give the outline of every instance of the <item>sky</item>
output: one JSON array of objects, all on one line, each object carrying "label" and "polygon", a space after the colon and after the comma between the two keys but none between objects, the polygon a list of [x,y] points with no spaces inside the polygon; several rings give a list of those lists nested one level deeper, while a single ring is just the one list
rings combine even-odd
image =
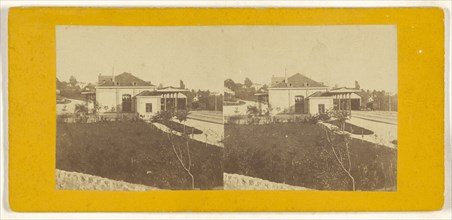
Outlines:
[{"label": "sky", "polygon": [[393,93],[397,93],[397,31],[394,25],[339,25],[335,26],[185,26],[181,27],[83,26],[57,26],[56,35],[57,77],[66,82],[72,74],[78,81],[95,83],[99,74],[108,75],[129,72],[142,79],[156,85],[179,86],[179,80],[183,80],[187,88],[222,92],[225,79],[230,78],[237,82],[243,82],[246,76],[256,83],[269,84],[272,76],[290,76],[299,72],[314,80],[330,86],[335,85],[353,87],[356,79],[363,89],[385,90]]}]

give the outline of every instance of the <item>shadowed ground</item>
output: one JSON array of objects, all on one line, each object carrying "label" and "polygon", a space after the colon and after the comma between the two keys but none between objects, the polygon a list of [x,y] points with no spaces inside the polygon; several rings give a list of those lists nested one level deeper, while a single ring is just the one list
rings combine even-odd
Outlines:
[{"label": "shadowed ground", "polygon": [[[191,180],[188,174],[183,169],[176,157],[167,138],[167,134],[145,122],[130,122],[124,121],[120,122],[78,123],[57,123],[56,169],[78,172],[108,178],[114,180],[166,189],[189,189],[191,185]],[[195,188],[210,189],[223,185],[222,154],[224,149],[193,140],[189,142],[192,164],[191,170],[195,177]],[[186,150],[185,143],[181,137],[174,136],[176,146],[182,146],[181,151]],[[184,162],[189,160],[184,151]]]},{"label": "shadowed ground", "polygon": [[[274,182],[322,190],[351,190],[351,181],[340,167],[326,141],[322,127],[318,124],[300,123],[280,123],[278,124],[254,125],[225,125],[225,159],[224,168],[226,173],[232,173],[255,177]],[[395,190],[397,172],[397,150],[356,139],[352,139],[350,143],[351,166],[351,173],[355,178],[357,190],[375,190],[386,189]]]}]

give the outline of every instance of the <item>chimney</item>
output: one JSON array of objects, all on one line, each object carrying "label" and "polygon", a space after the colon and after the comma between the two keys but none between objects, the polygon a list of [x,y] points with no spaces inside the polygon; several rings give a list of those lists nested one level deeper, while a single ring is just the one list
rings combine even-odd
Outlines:
[{"label": "chimney", "polygon": [[115,82],[114,68],[113,66],[112,69],[112,81]]},{"label": "chimney", "polygon": [[288,84],[287,71],[286,67],[285,69],[285,80],[286,86]]}]

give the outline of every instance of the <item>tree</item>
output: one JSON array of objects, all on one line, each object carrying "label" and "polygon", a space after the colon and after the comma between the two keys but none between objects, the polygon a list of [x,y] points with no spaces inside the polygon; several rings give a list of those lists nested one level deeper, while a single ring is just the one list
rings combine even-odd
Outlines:
[{"label": "tree", "polygon": [[246,79],[245,77],[244,83],[245,87],[249,89],[250,88],[251,88],[253,84],[251,80],[247,77]]},{"label": "tree", "polygon": [[88,83],[83,89],[83,91],[95,91],[95,85],[91,83]]},{"label": "tree", "polygon": [[183,81],[181,79],[180,81],[180,89],[185,89],[185,85]]},{"label": "tree", "polygon": [[248,105],[247,108],[247,114],[253,116],[257,116],[259,113],[259,111],[257,107],[256,106]]},{"label": "tree", "polygon": [[97,121],[99,117],[98,118],[99,114],[99,113],[102,107],[97,100],[95,103],[94,101],[94,105],[93,112],[92,112],[95,117],[96,122]]},{"label": "tree", "polygon": [[75,77],[71,75],[69,81],[70,84],[74,87],[77,83],[78,82]]},{"label": "tree", "polygon": [[340,124],[340,129],[334,127],[329,129],[326,127],[324,127],[327,143],[330,147],[333,153],[336,160],[339,164],[342,170],[347,174],[351,181],[352,185],[352,190],[354,191],[356,190],[355,181],[354,177],[351,174],[351,159],[349,149],[349,144],[351,140],[350,134],[345,132],[345,124],[348,116],[340,112],[338,112],[333,116],[336,117]]},{"label": "tree", "polygon": [[231,79],[226,79],[224,82],[224,87],[231,89],[233,91],[235,91],[237,88],[237,86],[235,82]]},{"label": "tree", "polygon": [[[161,111],[156,114],[152,119],[153,122],[158,122],[168,126],[169,130],[168,136],[168,140],[174,153],[176,157],[183,169],[187,172],[191,179],[191,188],[195,190],[195,181],[194,176],[191,172],[191,168],[192,166],[190,148],[189,143],[190,139],[188,135],[185,130],[185,122],[188,117],[188,112],[184,110],[179,110],[175,112],[169,111]],[[182,136],[185,141],[185,146],[187,162],[184,162],[184,156],[183,158],[184,153],[183,148],[180,144],[176,146],[175,141],[173,137],[174,133],[173,127],[169,125],[171,120],[175,116],[184,126],[184,130]]]},{"label": "tree", "polygon": [[74,111],[76,118],[80,122],[86,122],[87,118],[85,115],[88,113],[88,107],[86,105],[82,104],[76,104],[75,107]]},{"label": "tree", "polygon": [[180,110],[176,111],[175,115],[177,120],[184,125],[184,135],[185,133],[185,123],[184,123],[188,118],[188,112],[184,110]]},{"label": "tree", "polygon": [[259,111],[257,107],[256,106],[248,105],[247,108],[247,114],[250,122],[254,123],[257,122],[257,123],[259,122],[259,118],[257,116],[259,115]]}]

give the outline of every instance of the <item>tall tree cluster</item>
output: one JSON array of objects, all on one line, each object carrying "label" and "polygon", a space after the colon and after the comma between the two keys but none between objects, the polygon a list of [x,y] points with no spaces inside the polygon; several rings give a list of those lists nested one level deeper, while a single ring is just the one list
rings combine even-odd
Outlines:
[{"label": "tall tree cluster", "polygon": [[231,79],[226,79],[224,82],[224,87],[229,89],[235,93],[235,95],[228,95],[224,98],[228,101],[234,101],[237,99],[253,101],[257,101],[257,99],[255,95],[256,92],[267,92],[268,90],[268,86],[264,85],[259,88],[257,88],[253,87],[253,83],[250,78],[245,78],[245,79],[243,83],[235,82]]}]

